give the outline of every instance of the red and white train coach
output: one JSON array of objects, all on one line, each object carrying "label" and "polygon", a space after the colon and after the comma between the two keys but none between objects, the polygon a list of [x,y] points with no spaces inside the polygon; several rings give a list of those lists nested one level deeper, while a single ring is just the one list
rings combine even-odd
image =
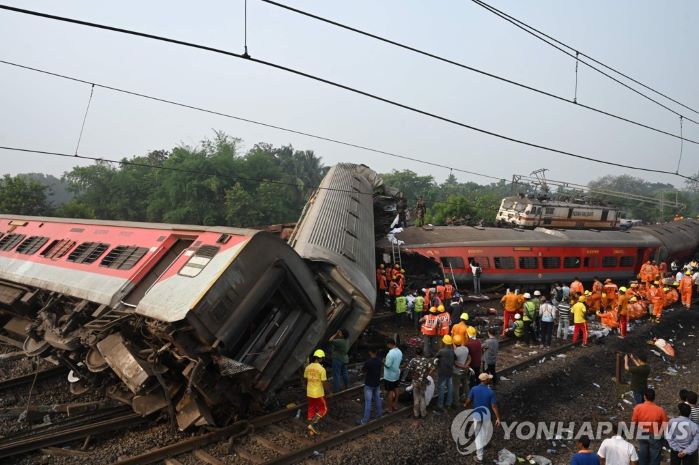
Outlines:
[{"label": "red and white train coach", "polygon": [[325,306],[314,277],[305,263],[286,243],[266,232],[231,228],[26,217],[0,215],[0,323],[7,337],[16,337],[29,355],[40,355],[73,368],[72,379],[87,384],[107,375],[120,378],[124,392],[118,395],[144,414],[173,403],[181,429],[204,423],[218,423],[212,407],[225,401],[240,402],[244,393],[277,388],[301,365],[326,330]]},{"label": "red and white train coach", "polygon": [[531,230],[453,226],[417,228],[408,228],[395,237],[405,243],[400,248],[409,253],[416,253],[434,260],[440,265],[448,278],[452,274],[459,281],[466,281],[472,278],[469,262],[473,259],[479,263],[483,272],[481,278],[484,283],[531,284],[570,281],[576,277],[588,282],[595,276],[620,280],[634,279],[645,260],[689,259],[693,256],[699,244],[699,221],[690,219],[661,225],[636,227],[627,231],[557,230],[538,228]]}]

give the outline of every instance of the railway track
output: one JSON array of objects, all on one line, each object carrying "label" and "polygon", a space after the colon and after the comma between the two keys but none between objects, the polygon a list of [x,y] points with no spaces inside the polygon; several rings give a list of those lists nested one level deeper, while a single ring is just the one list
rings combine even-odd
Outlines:
[{"label": "railway track", "polygon": [[[181,465],[185,463],[206,463],[212,465],[234,464],[249,465],[290,465],[309,457],[318,451],[341,445],[368,433],[408,418],[412,412],[412,406],[404,406],[397,411],[385,414],[380,418],[361,425],[355,425],[355,420],[362,416],[364,400],[360,398],[363,386],[357,386],[328,397],[330,407],[328,417],[324,418],[323,430],[321,436],[309,438],[306,434],[305,403],[246,421],[242,421],[222,429],[174,443],[163,448],[153,449],[142,454],[118,461],[111,465],[145,465],[163,462],[168,465]],[[532,355],[507,365],[497,372],[503,375],[537,363],[540,359],[556,355],[571,349],[573,343],[566,343]],[[504,341],[504,352],[519,350],[526,354],[526,350]]]},{"label": "railway track", "polygon": [[7,390],[29,385],[36,381],[41,381],[57,377],[67,373],[68,371],[64,366],[58,366],[44,370],[0,381],[0,392]]}]

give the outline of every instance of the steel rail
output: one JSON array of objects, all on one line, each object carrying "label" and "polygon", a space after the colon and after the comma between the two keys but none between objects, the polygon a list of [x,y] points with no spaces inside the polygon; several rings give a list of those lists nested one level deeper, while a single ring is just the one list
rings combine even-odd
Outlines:
[{"label": "steel rail", "polygon": [[48,379],[62,375],[68,371],[64,366],[57,366],[59,367],[54,367],[41,371],[24,375],[1,381],[0,382],[0,391],[6,390],[31,384],[34,380],[36,376],[37,381]]}]

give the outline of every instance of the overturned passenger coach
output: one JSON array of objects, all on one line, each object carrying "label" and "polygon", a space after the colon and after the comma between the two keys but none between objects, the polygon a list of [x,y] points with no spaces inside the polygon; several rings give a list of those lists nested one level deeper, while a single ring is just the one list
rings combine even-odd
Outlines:
[{"label": "overturned passenger coach", "polygon": [[341,165],[330,170],[323,184],[310,200],[293,236],[297,251],[278,238],[266,232],[251,229],[14,216],[0,214],[0,322],[4,336],[20,343],[28,356],[39,356],[70,369],[71,390],[77,393],[90,389],[105,389],[110,396],[130,404],[135,411],[144,415],[163,409],[175,416],[180,429],[206,424],[224,425],[245,411],[251,402],[263,401],[265,395],[276,390],[303,365],[309,353],[322,342],[330,327],[349,325],[355,338],[369,321],[376,290],[372,277],[374,260],[372,197],[375,173],[356,165]]}]

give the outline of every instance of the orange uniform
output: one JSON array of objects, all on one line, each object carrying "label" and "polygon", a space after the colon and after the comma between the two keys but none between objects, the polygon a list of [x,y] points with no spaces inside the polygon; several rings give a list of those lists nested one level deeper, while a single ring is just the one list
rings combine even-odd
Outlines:
[{"label": "orange uniform", "polygon": [[602,283],[599,280],[595,280],[592,287],[592,291],[593,293],[598,292],[602,292],[603,287]]},{"label": "orange uniform", "polygon": [[662,289],[655,287],[651,287],[648,293],[650,303],[653,307],[653,314],[656,319],[660,319],[662,313],[664,301],[664,293]]},{"label": "orange uniform", "polygon": [[577,293],[575,294],[580,295],[584,294],[584,288],[583,283],[578,280],[576,280],[571,283],[570,288],[570,292],[573,293]]},{"label": "orange uniform", "polygon": [[694,283],[691,276],[685,274],[682,278],[680,282],[679,289],[681,295],[682,303],[685,308],[690,308],[692,295],[692,290]]},{"label": "orange uniform", "polygon": [[586,302],[588,304],[588,308],[593,311],[596,312],[600,310],[602,306],[602,297],[601,292],[592,292],[588,298]]},{"label": "orange uniform", "polygon": [[454,287],[450,284],[448,283],[444,285],[444,289],[445,298],[449,300],[453,298],[454,294]]},{"label": "orange uniform", "polygon": [[640,279],[645,283],[649,283],[647,282],[653,281],[654,277],[652,264],[649,261],[642,265],[642,266],[640,270]]}]

